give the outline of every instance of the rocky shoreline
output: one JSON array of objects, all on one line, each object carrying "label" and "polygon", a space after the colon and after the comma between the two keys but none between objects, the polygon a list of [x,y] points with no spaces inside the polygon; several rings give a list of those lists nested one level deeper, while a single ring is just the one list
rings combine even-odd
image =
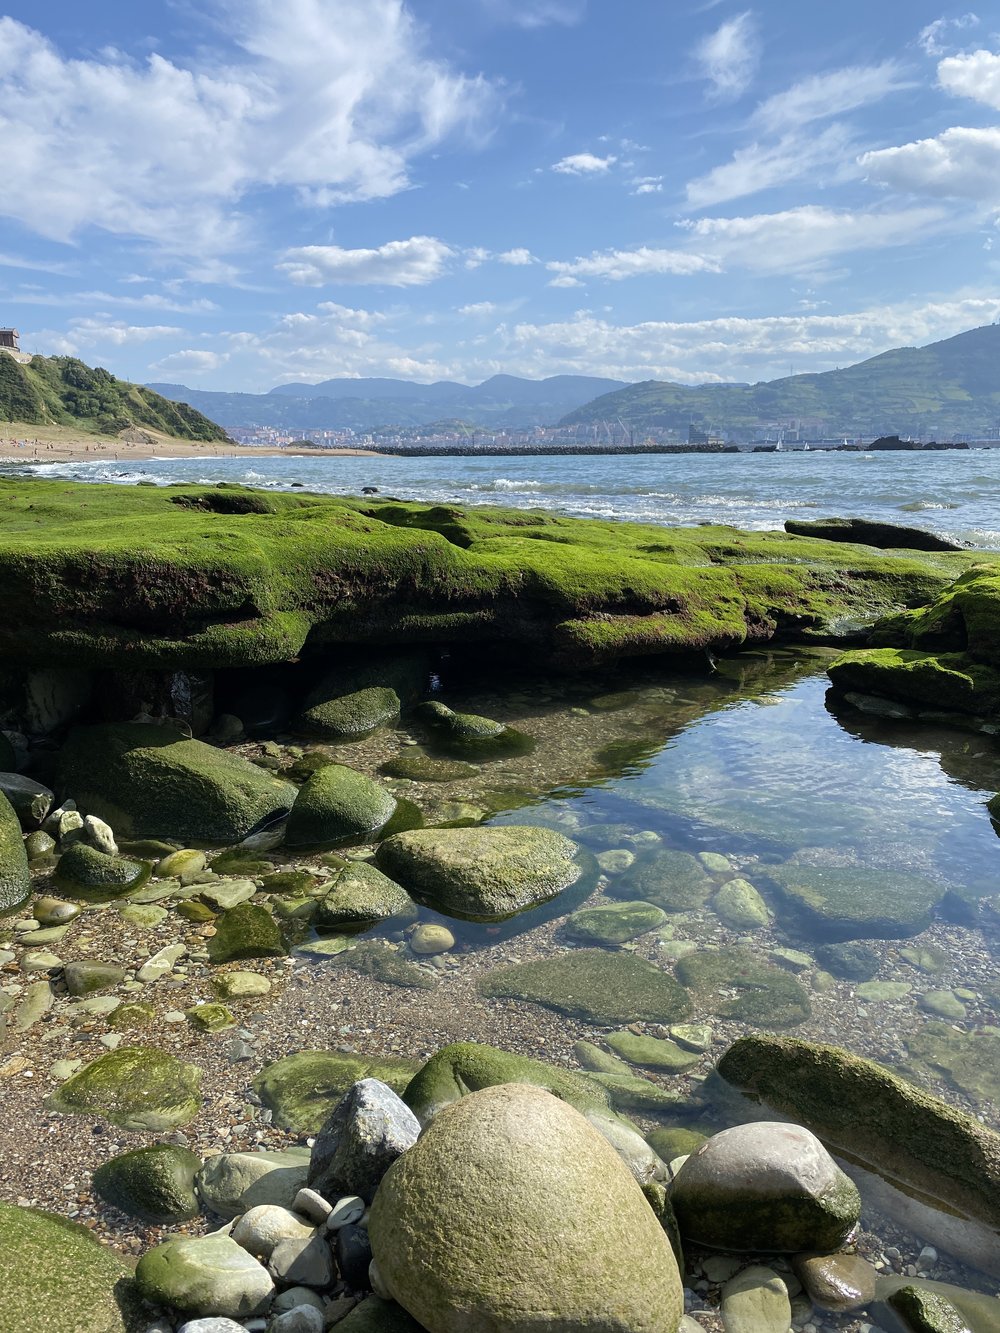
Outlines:
[{"label": "rocky shoreline", "polygon": [[[1000,981],[975,940],[991,927],[991,902],[971,888],[960,902],[933,880],[692,828],[634,806],[630,823],[552,797],[629,770],[647,746],[754,689],[752,656],[721,664],[713,683],[657,665],[558,682],[504,668],[487,684],[479,654],[449,643],[412,649],[317,650],[299,666],[232,670],[233,622],[212,629],[222,655],[214,671],[175,666],[187,637],[178,631],[162,668],[124,669],[116,634],[103,667],[92,656],[107,628],[84,606],[59,632],[78,667],[8,664],[0,771],[0,1089],[0,1205],[17,1244],[0,1267],[25,1333],[274,1330],[571,1328],[754,1332],[882,1329],[886,1333],[985,1328],[1000,1309],[988,1207],[997,1118]],[[838,1196],[838,1234],[800,1230],[778,1243],[778,1218],[753,1213],[759,1187],[742,1180],[729,1215],[751,1209],[744,1234],[713,1232],[682,1201],[695,1166],[729,1143],[773,1185],[789,1160],[791,1133],[806,1176]],[[895,1081],[884,1094],[925,1119],[899,1122],[898,1141],[860,1151],[861,1111],[840,1135],[804,1098],[781,1100],[825,1041],[932,1085],[935,1098]],[[587,1234],[576,1264],[610,1263],[602,1298],[583,1309],[582,1267],[545,1295],[563,1245],[525,1283],[517,1266],[473,1300],[473,1234],[502,1225],[512,1254],[544,1253],[556,1226],[540,1200]],[[440,1190],[410,1183],[378,1210],[379,1178],[334,1173],[320,1189],[317,1161],[352,1144],[364,1158],[378,1137],[372,1118],[411,1127],[378,1161],[387,1181],[410,1181],[426,1153]],[[453,1188],[422,1125],[471,1136],[440,1151],[458,1164],[482,1149],[483,1171],[507,1182],[486,1193],[522,1204],[458,1220],[470,1173],[457,1169]],[[80,1266],[99,1254],[89,1308],[63,1283],[44,1296],[24,1276],[60,1238]],[[840,1170],[887,1165],[893,1178],[966,1219],[957,1230],[938,1213],[917,1216],[860,1175],[862,1198]],[[249,1284],[225,1310],[200,1277],[184,1293],[164,1271],[188,1271],[213,1249]],[[457,1235],[468,1264],[446,1280],[444,1257],[427,1271],[410,1236]],[[759,664],[765,680],[817,669],[833,656],[810,648]],[[887,582],[939,583],[935,554],[918,572],[905,557],[883,555]],[[76,1222],[139,1267],[138,1279],[80,1232],[57,1233],[35,1209]],[[849,1101],[851,1068],[824,1060],[827,1102]],[[235,1153],[272,1186],[217,1185]],[[608,1152],[613,1186],[561,1167]],[[739,1100],[736,1088],[759,1094],[758,1075],[783,1059],[764,1108]],[[623,1277],[616,1258],[651,1244],[649,1265]],[[581,611],[576,622],[591,642],[612,611]],[[534,1186],[516,1168],[549,1133]],[[670,1246],[673,1200],[686,1256],[679,1271]],[[750,1147],[753,1122],[773,1122],[770,1147]],[[803,1189],[783,1176],[777,1197],[803,1201]],[[295,1255],[274,1262],[274,1226]],[[690,650],[706,642],[686,607]],[[789,1257],[818,1250],[842,1256],[822,1263]],[[872,555],[848,560],[879,580]],[[484,1273],[506,1249],[494,1238]],[[829,1283],[858,1290],[835,1301]],[[540,1127],[520,1144],[521,1120]],[[467,520],[447,515],[452,539]],[[930,1277],[958,1290],[920,1287]]]}]

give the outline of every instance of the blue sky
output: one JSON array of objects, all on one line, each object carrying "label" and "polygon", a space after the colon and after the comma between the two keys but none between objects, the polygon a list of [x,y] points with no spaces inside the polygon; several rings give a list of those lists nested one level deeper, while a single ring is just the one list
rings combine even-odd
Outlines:
[{"label": "blue sky", "polygon": [[767,0],[750,6],[720,0],[146,0],[140,5],[114,0],[0,0],[0,321],[20,328],[24,350],[74,354],[131,379],[260,392],[282,382],[365,375],[477,382],[498,371],[536,377],[566,372],[688,382],[762,379],[851,363],[895,345],[918,345],[1000,318],[1000,17],[994,7],[942,7],[940,0],[840,0],[836,5]]}]

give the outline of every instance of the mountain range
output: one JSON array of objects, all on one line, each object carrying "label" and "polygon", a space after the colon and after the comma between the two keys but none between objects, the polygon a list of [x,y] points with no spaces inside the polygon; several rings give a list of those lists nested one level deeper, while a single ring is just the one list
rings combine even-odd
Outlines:
[{"label": "mountain range", "polygon": [[178,384],[154,384],[147,386],[165,397],[188,403],[227,428],[269,426],[288,430],[349,429],[362,432],[396,425],[405,428],[428,425],[444,418],[463,421],[488,429],[528,429],[537,425],[549,425],[598,396],[627,387],[625,381],[596,377],[562,375],[535,381],[508,375],[497,375],[476,386],[447,381],[424,384],[385,378],[334,378],[315,384],[284,384],[262,395],[194,390]]},{"label": "mountain range", "polygon": [[814,434],[829,436],[876,436],[897,434],[926,440],[984,436],[1000,424],[1000,325],[987,325],[920,348],[897,348],[843,369],[821,373],[795,375],[760,384],[687,386],[657,381],[642,382],[602,396],[566,415],[559,424],[569,427],[619,419],[635,430],[661,428],[685,431],[690,426],[738,436],[779,422],[808,421]]}]

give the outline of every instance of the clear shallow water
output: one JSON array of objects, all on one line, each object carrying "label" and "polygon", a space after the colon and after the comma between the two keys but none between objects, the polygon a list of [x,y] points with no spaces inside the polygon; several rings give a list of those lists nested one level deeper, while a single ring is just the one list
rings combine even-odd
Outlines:
[{"label": "clear shallow water", "polygon": [[486,504],[546,509],[584,517],[632,520],[660,524],[727,523],[750,529],[780,529],[786,519],[841,515],[875,518],[943,531],[987,547],[1000,548],[1000,448],[917,455],[902,453],[857,455],[821,452],[709,456],[695,455],[472,458],[316,457],[249,456],[233,458],[41,464],[31,469],[10,465],[4,471],[96,481],[213,483],[222,480],[285,489],[295,482],[320,493],[358,494],[363,486],[376,486],[382,494],[431,503]]}]

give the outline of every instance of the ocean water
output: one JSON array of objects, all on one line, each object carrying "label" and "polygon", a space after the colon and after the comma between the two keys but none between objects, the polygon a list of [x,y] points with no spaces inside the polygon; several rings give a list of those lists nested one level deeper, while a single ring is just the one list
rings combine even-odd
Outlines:
[{"label": "ocean water", "polygon": [[579,516],[660,524],[726,523],[749,529],[780,529],[785,521],[835,515],[875,518],[947,533],[980,546],[1000,550],[1000,448],[916,455],[907,453],[850,454],[814,451],[767,454],[468,458],[420,458],[341,456],[315,457],[254,456],[141,461],[124,460],[5,466],[2,471],[106,482],[209,483],[229,481],[285,490],[295,483],[324,494],[358,494],[363,486],[377,487],[381,494],[426,502],[537,508]]}]

